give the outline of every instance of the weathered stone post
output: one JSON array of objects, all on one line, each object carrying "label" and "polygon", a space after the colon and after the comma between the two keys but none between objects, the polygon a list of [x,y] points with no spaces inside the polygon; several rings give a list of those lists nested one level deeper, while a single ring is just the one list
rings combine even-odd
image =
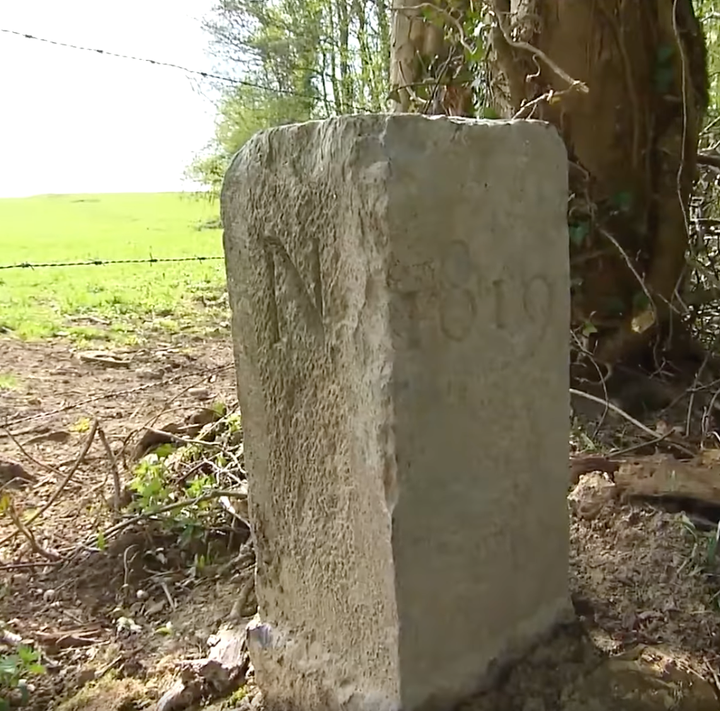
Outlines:
[{"label": "weathered stone post", "polygon": [[481,686],[498,664],[523,651],[570,609],[567,579],[568,322],[569,310],[566,152],[556,130],[540,122],[489,122],[405,115],[367,115],[282,127],[257,134],[236,156],[225,179],[222,202],[228,280],[250,487],[260,620],[248,637],[257,679],[270,709],[394,711],[444,708]]}]

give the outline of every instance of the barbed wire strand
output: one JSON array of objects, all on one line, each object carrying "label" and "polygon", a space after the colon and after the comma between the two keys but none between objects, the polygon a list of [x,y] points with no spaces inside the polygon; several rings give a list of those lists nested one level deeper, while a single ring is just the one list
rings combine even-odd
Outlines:
[{"label": "barbed wire strand", "polygon": [[134,394],[153,388],[166,385],[184,379],[201,375],[211,376],[234,367],[234,363],[227,363],[220,366],[194,370],[131,388],[98,395],[51,410],[33,415],[25,416],[6,421],[0,424],[0,428],[8,430],[21,424],[49,417],[76,409],[85,405],[107,399]]},{"label": "barbed wire strand", "polygon": [[197,70],[173,63],[149,58],[126,54],[98,48],[94,48],[42,37],[27,33],[5,28],[0,28],[0,32],[30,40],[75,50],[94,53],[101,55],[140,62],[181,71],[187,74],[196,75],[208,79],[213,79],[225,82],[254,88],[274,93],[289,95],[300,98],[315,99],[313,96],[279,88],[271,87],[202,70]]},{"label": "barbed wire strand", "polygon": [[[249,87],[272,93],[280,94],[315,101],[319,97],[286,89],[276,88],[207,71],[193,69],[174,63],[126,54],[98,48],[94,48],[42,37],[6,28],[0,28],[0,32],[33,41],[40,42],[60,47],[128,60],[145,63],[161,67],[169,68],[181,71],[189,75],[195,75],[207,79],[213,79],[227,83]],[[352,105],[348,107],[357,112],[372,113],[372,109],[359,105]]]},{"label": "barbed wire strand", "polygon": [[96,259],[84,261],[53,262],[41,263],[37,263],[25,262],[0,265],[0,270],[19,269],[27,269],[61,267],[88,266],[100,266],[120,264],[146,264],[187,262],[196,261],[201,262],[215,260],[223,260],[225,256],[219,255],[212,255],[210,256],[176,257],[170,258],[154,258],[114,259]]}]

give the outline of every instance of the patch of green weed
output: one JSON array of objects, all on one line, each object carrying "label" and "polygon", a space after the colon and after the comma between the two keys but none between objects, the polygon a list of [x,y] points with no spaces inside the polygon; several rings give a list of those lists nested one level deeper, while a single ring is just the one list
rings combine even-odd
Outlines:
[{"label": "patch of green weed", "polygon": [[0,373],[0,391],[7,390],[5,391],[14,390],[19,387],[19,382],[18,378],[14,375],[9,373]]},{"label": "patch of green weed", "polygon": [[26,705],[30,697],[30,688],[28,682],[31,677],[40,675],[45,673],[45,668],[40,662],[40,654],[31,647],[24,645],[20,645],[15,653],[0,655],[0,711],[4,711],[11,708],[11,699],[17,699],[21,705]]}]

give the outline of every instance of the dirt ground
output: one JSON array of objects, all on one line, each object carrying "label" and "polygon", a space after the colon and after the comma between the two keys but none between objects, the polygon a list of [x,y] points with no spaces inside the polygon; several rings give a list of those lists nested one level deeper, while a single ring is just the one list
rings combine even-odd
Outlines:
[{"label": "dirt ground", "polygon": [[[143,681],[141,685],[124,684],[90,708],[119,708],[138,693],[143,703],[159,695],[171,659],[197,656],[222,620],[227,620],[237,596],[238,582],[229,575],[223,580],[189,580],[167,566],[168,575],[148,560],[127,587],[126,568],[117,552],[128,550],[133,541],[123,536],[104,554],[89,554],[60,567],[33,554],[23,536],[5,539],[16,531],[6,512],[0,517],[0,618],[7,628],[27,639],[42,640],[48,652],[48,673],[32,679],[31,709],[54,709],[90,681],[110,676]],[[0,459],[20,464],[33,482],[12,491],[15,508],[30,513],[42,505],[55,489],[87,436],[88,420],[97,418],[113,451],[118,455],[128,436],[149,424],[183,420],[186,415],[215,402],[232,403],[236,397],[231,344],[227,341],[200,341],[182,348],[172,343],[157,343],[151,348],[111,351],[117,362],[109,365],[90,352],[73,352],[68,344],[27,344],[3,339],[0,343],[0,373],[11,376],[12,388],[0,390]],[[33,528],[39,543],[47,550],[60,552],[99,530],[110,520],[107,502],[112,497],[111,466],[107,453],[97,438],[63,492]],[[140,627],[118,628],[119,613]],[[55,466],[58,472],[49,471],[38,464]],[[165,633],[169,621],[173,633]],[[150,542],[139,540],[140,548]]]},{"label": "dirt ground", "polygon": [[[7,506],[25,519],[44,507],[72,468],[88,434],[89,422],[96,418],[126,479],[124,460],[144,428],[181,420],[220,401],[234,405],[235,389],[230,340],[217,339],[182,345],[170,342],[105,354],[76,352],[66,343],[27,344],[0,339],[0,423],[1,498],[7,499],[0,514],[0,628],[39,644],[47,672],[30,679],[29,709],[40,711],[87,709],[114,711],[153,708],[177,676],[178,662],[206,655],[209,637],[230,620],[240,624],[236,603],[242,583],[232,566],[199,571],[172,540],[149,528],[131,528],[102,551],[92,544],[98,532],[112,522],[112,460],[98,437],[59,495],[31,526],[37,546],[18,532]],[[720,562],[715,541],[716,512],[705,511],[705,529],[676,504],[674,511],[658,502],[626,499],[609,476],[590,471],[567,489],[571,531],[571,589],[576,618],[500,678],[495,688],[461,706],[468,711],[545,711],[685,709],[695,711],[720,708]],[[238,694],[215,702],[213,709],[245,709],[262,706],[260,696]]]}]

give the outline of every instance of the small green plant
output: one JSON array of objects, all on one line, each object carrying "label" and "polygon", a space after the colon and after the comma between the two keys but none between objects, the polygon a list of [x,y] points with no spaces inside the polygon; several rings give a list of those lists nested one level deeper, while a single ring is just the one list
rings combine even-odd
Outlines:
[{"label": "small green plant", "polygon": [[40,662],[40,653],[28,646],[21,645],[16,653],[0,656],[0,711],[5,711],[11,708],[9,696],[19,695],[20,705],[26,705],[29,699],[30,691],[27,681],[29,677],[45,674],[45,668]]},{"label": "small green plant", "polygon": [[[177,451],[173,444],[160,445],[153,453],[145,456],[136,467],[133,478],[128,487],[138,495],[131,505],[132,510],[146,515],[150,515],[177,502],[190,502],[164,511],[158,516],[166,530],[178,532],[181,545],[187,544],[205,531],[205,519],[214,504],[209,500],[194,501],[213,489],[214,483],[211,477],[202,473],[196,475],[179,484],[175,480],[168,458]],[[177,454],[183,458],[194,453],[194,446],[187,446]]]},{"label": "small green plant", "polygon": [[[134,494],[127,510],[152,520],[154,525],[175,539],[191,567],[194,577],[201,577],[211,570],[215,555],[213,545],[226,536],[229,528],[244,520],[234,507],[232,500],[236,495],[241,499],[248,494],[242,492],[243,478],[242,426],[239,412],[228,413],[227,406],[221,403],[213,403],[214,415],[186,445],[164,444],[142,458],[135,466],[128,488]],[[102,551],[108,544],[100,534],[96,546]]]},{"label": "small green plant", "polygon": [[13,390],[17,388],[19,383],[17,378],[14,375],[6,373],[0,373],[0,392],[5,391]]},{"label": "small green plant", "polygon": [[104,551],[107,549],[107,543],[104,531],[99,530],[97,534],[97,539],[96,543],[99,550]]},{"label": "small green plant", "polygon": [[228,709],[233,708],[247,697],[248,693],[247,687],[244,685],[235,690],[228,701],[229,704]]},{"label": "small green plant", "polygon": [[133,479],[129,482],[129,488],[137,494],[137,499],[133,502],[132,507],[142,513],[151,513],[155,510],[171,502],[173,490],[168,481],[169,477],[169,471],[165,460],[174,450],[173,445],[162,445],[154,452],[147,455],[140,461],[135,470]]},{"label": "small green plant", "polygon": [[74,432],[79,433],[84,433],[90,430],[91,423],[90,419],[86,417],[82,417],[70,426],[69,429]]},{"label": "small green plant", "polygon": [[158,328],[172,334],[180,333],[182,329],[180,324],[175,320],[167,318],[159,319],[155,322]]},{"label": "small green plant", "polygon": [[571,424],[570,441],[578,450],[585,453],[598,451],[598,446],[588,434],[580,423],[573,418]]},{"label": "small green plant", "polygon": [[238,411],[229,415],[226,419],[228,430],[232,433],[236,432],[241,430],[241,415]]},{"label": "small green plant", "polygon": [[217,415],[221,418],[226,416],[227,412],[227,404],[221,401],[217,401],[212,404],[210,409]]}]

